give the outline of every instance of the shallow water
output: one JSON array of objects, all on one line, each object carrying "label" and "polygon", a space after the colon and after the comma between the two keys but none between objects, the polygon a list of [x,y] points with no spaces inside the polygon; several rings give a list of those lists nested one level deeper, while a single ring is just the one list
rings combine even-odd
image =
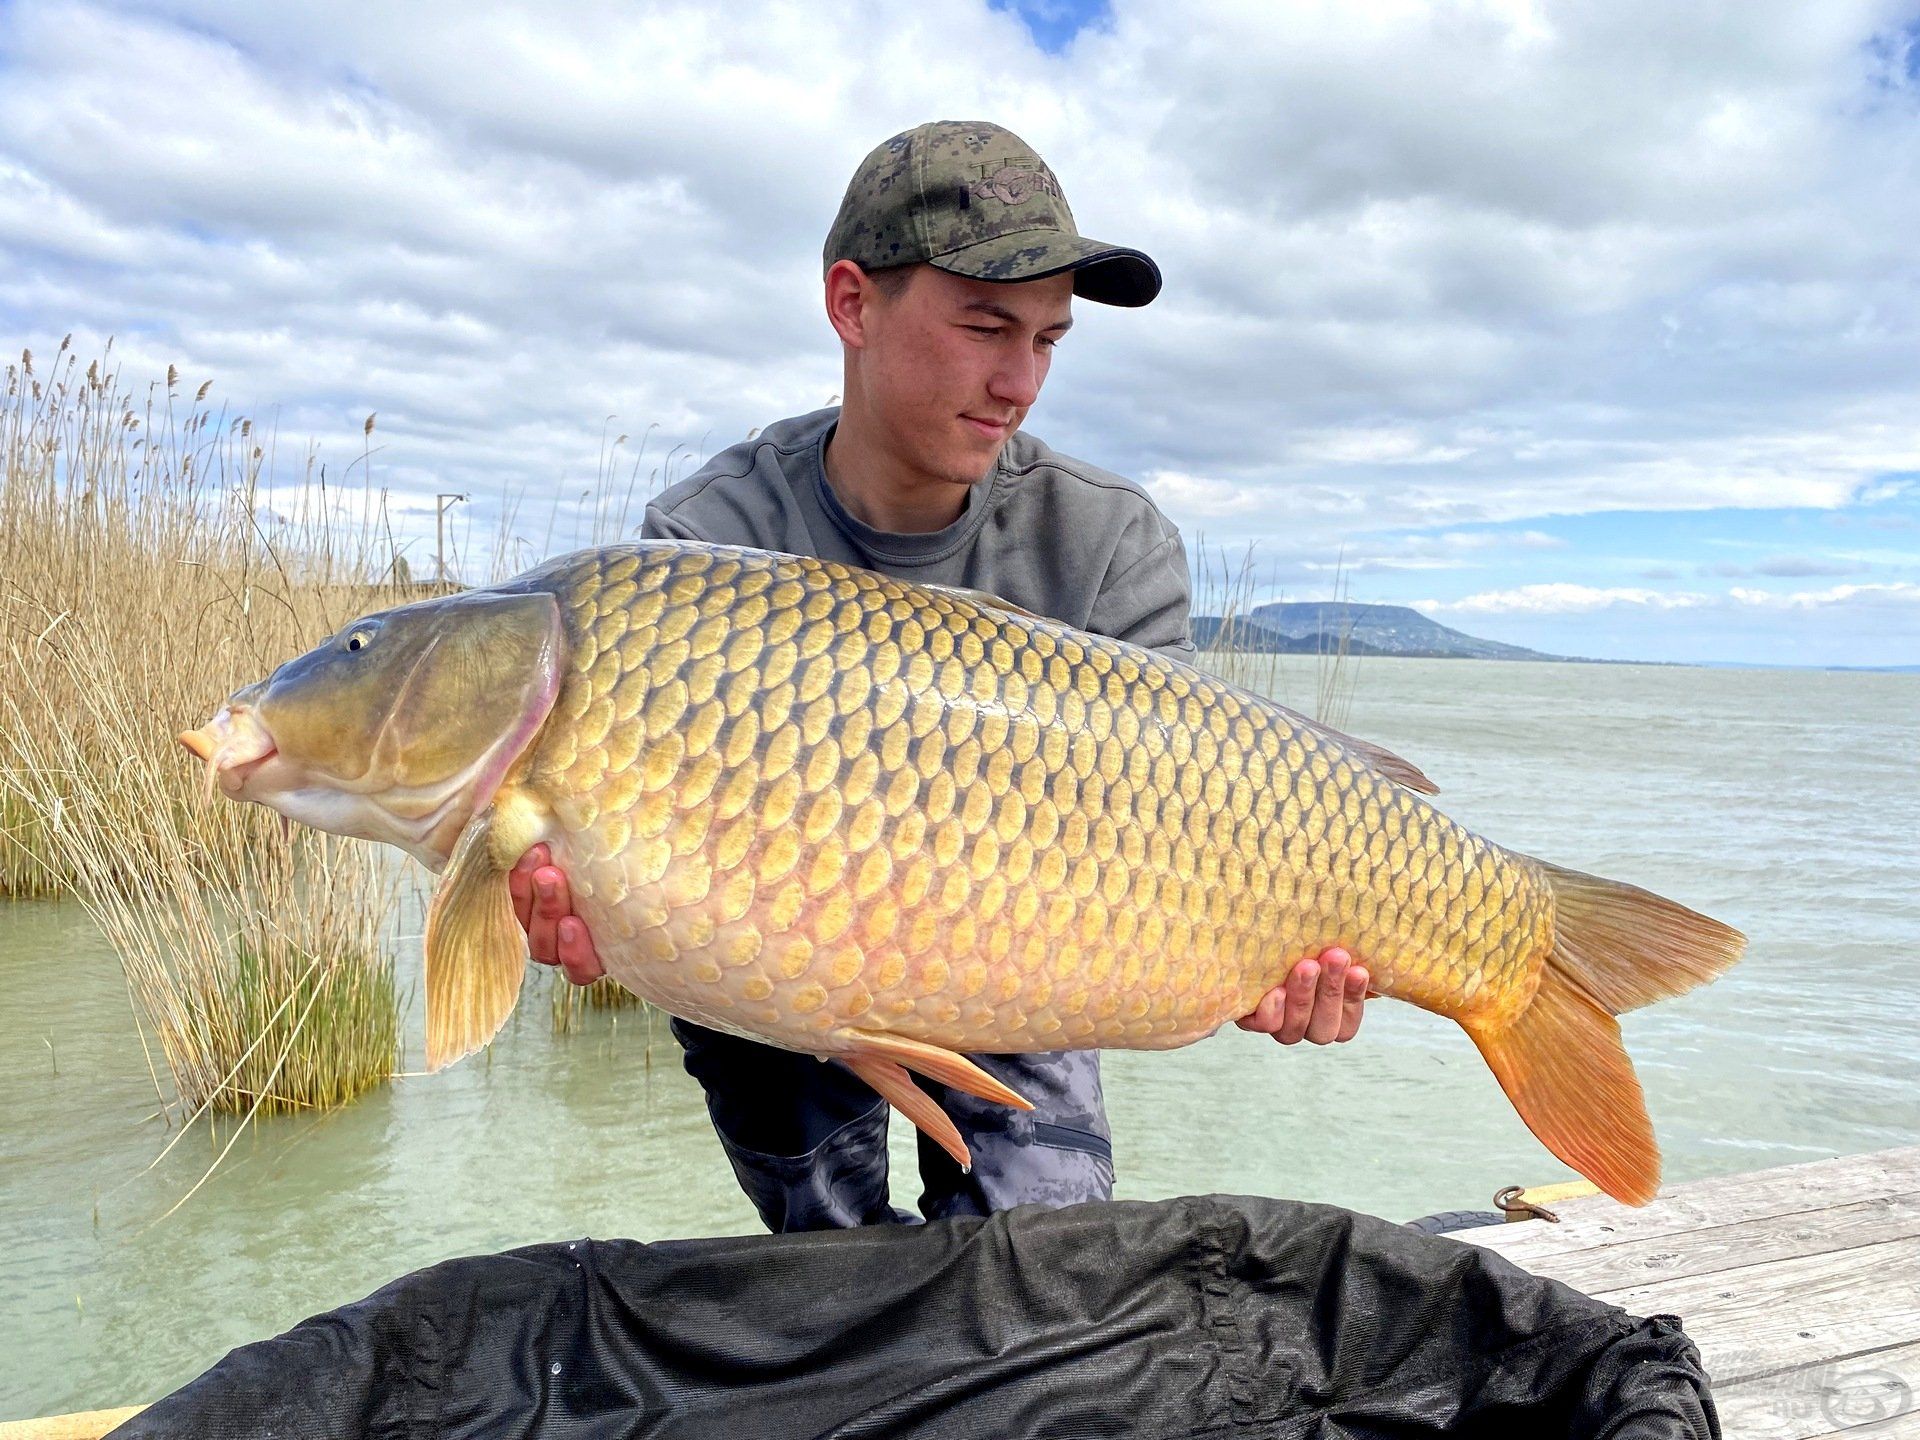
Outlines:
[{"label": "shallow water", "polygon": [[[207,1168],[215,1144],[200,1130],[148,1173],[167,1136],[116,965],[77,905],[0,906],[0,1379],[0,1419],[154,1399],[224,1354],[443,1257],[581,1235],[661,1238],[755,1230],[669,1037],[631,1015],[555,1038],[541,988],[529,995],[490,1057],[435,1077],[408,1078],[334,1116],[267,1122],[243,1137],[213,1180],[169,1219],[161,1216]],[[1359,663],[1349,728],[1402,750],[1441,784],[1449,813],[1509,846],[1669,893],[1750,932],[1750,957],[1722,983],[1624,1020],[1673,1180],[1920,1141],[1920,676],[1808,672],[1369,660]],[[1528,1135],[1458,1028],[1404,1006],[1377,1003],[1351,1046],[1284,1049],[1233,1029],[1180,1053],[1111,1055],[1106,1068],[1123,1196],[1152,1197],[1211,1191],[1268,1193],[1339,1203],[1400,1219],[1443,1208],[1482,1208],[1501,1184],[1550,1182],[1570,1174]],[[911,1139],[895,1122],[896,1201],[912,1203]],[[1282,699],[1312,695],[1306,664],[1287,677]],[[410,1062],[418,1064],[418,1005],[409,1017]]]}]

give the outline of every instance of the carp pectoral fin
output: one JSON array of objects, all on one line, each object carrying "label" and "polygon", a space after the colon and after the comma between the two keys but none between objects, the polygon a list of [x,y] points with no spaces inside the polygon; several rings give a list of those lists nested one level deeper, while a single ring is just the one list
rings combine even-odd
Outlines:
[{"label": "carp pectoral fin", "polygon": [[854,1029],[845,1033],[856,1041],[861,1051],[871,1053],[962,1092],[1022,1110],[1032,1110],[1032,1104],[964,1056],[937,1046],[885,1033]]},{"label": "carp pectoral fin", "polygon": [[1616,1020],[1549,962],[1528,1008],[1510,1025],[1496,1032],[1468,1031],[1523,1121],[1548,1150],[1612,1197],[1631,1206],[1648,1203],[1658,1192],[1661,1161],[1639,1083],[1624,1049]]},{"label": "carp pectoral fin", "polygon": [[900,1064],[872,1054],[839,1055],[841,1062],[951,1156],[964,1172],[971,1172],[970,1152],[951,1119],[931,1096],[919,1088]]},{"label": "carp pectoral fin", "polygon": [[428,1069],[436,1071],[490,1043],[516,1004],[527,960],[525,937],[515,917],[505,866],[497,858],[504,839],[510,848],[518,838],[496,833],[497,805],[475,816],[462,832],[430,903],[425,932],[426,1044]]}]

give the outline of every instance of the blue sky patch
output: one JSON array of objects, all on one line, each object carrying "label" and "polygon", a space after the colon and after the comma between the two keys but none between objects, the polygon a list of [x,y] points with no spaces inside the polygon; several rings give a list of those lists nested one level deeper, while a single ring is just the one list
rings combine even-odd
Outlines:
[{"label": "blue sky patch", "polygon": [[1111,19],[1111,8],[1107,0],[988,0],[992,9],[1017,16],[1025,25],[1038,47],[1050,54],[1061,54],[1081,31],[1091,25],[1108,23]]}]

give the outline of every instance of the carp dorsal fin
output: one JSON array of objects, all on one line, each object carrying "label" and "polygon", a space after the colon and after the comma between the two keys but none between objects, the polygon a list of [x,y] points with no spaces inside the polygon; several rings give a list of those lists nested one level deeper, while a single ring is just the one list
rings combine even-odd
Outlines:
[{"label": "carp dorsal fin", "polygon": [[[1406,788],[1420,794],[1436,795],[1440,789],[1416,765],[1382,746],[1348,734],[1282,705],[1282,710],[1297,724],[1335,742],[1352,757]],[[1046,618],[983,590],[933,583],[922,583],[919,588],[931,593],[966,601],[978,607],[1038,620]]]},{"label": "carp dorsal fin", "polygon": [[515,917],[507,876],[516,859],[541,837],[540,811],[523,792],[509,786],[464,827],[430,903],[425,932],[426,1045],[428,1069],[436,1071],[483,1047],[492,1040],[516,1005],[527,962],[526,937]]},{"label": "carp dorsal fin", "polygon": [[1284,706],[1278,706],[1292,722],[1338,744],[1349,756],[1405,788],[1424,795],[1438,795],[1439,787],[1411,762],[1378,744],[1354,736]]},{"label": "carp dorsal fin", "polygon": [[1030,619],[1042,619],[1047,618],[986,591],[964,587],[924,582],[918,584],[918,588],[933,594],[946,596],[951,599],[963,600],[979,608],[993,609]]}]

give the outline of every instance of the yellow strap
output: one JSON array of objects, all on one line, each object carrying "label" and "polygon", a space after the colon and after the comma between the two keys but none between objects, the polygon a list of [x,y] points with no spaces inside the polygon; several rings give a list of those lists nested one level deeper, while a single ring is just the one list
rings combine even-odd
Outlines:
[{"label": "yellow strap", "polygon": [[0,1422],[0,1440],[97,1440],[145,1408],[141,1405],[114,1409],[96,1410],[35,1419]]}]

